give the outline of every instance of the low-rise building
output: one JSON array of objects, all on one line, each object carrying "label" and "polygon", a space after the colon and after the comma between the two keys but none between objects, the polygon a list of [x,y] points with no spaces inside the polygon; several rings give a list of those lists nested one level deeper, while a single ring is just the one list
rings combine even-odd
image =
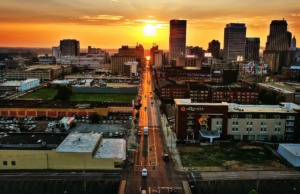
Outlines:
[{"label": "low-rise building", "polygon": [[20,91],[28,90],[39,86],[40,84],[40,80],[38,79],[28,79],[24,81],[21,81],[20,83],[20,87],[17,89]]},{"label": "low-rise building", "polygon": [[199,141],[204,138],[214,139],[215,138],[238,140],[263,141],[289,141],[298,139],[297,127],[299,115],[299,108],[292,103],[288,103],[281,105],[244,105],[233,103],[221,102],[223,103],[194,103],[189,99],[175,99],[175,130],[178,140],[185,141]]},{"label": "low-rise building", "polygon": [[52,80],[59,77],[63,74],[67,74],[71,73],[72,69],[71,66],[65,65],[67,66],[55,65],[33,65],[35,66],[31,66],[24,69],[18,69],[10,70],[6,72],[5,78],[9,80],[18,80],[31,79],[31,78],[35,79],[39,79],[42,81],[47,81]]},{"label": "low-rise building", "polygon": [[90,115],[97,112],[101,116],[107,116],[109,113],[110,107],[122,107],[129,110],[133,111],[131,103],[101,102],[81,102],[81,103],[69,101],[67,102],[56,101],[24,100],[14,100],[12,103],[12,100],[0,100],[0,117],[9,117],[24,118],[28,117],[39,118],[59,118],[77,116],[85,116]]},{"label": "low-rise building", "polygon": [[[15,144],[19,149],[14,149],[12,144],[1,143],[3,145],[0,150],[0,169],[3,170],[120,170],[124,161],[126,158],[126,141],[123,139],[107,139],[103,138],[102,134],[96,133],[70,133],[58,146],[52,145],[53,147],[47,145],[47,136],[43,139],[39,139],[34,143],[28,144],[24,143],[25,139],[20,140]],[[27,138],[32,139],[35,135],[30,134]],[[6,136],[2,140],[10,137]]]}]

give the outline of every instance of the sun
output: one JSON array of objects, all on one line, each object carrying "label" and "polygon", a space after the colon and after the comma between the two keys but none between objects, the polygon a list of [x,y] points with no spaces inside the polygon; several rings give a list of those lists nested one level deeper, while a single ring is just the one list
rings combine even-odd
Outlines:
[{"label": "sun", "polygon": [[156,34],[156,27],[151,24],[147,24],[143,29],[144,35],[147,36],[155,36]]}]

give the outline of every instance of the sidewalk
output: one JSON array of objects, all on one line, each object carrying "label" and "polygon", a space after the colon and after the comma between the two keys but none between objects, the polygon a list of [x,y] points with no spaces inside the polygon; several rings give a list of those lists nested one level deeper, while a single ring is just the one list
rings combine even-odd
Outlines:
[{"label": "sidewalk", "polygon": [[165,115],[161,115],[162,130],[163,130],[165,141],[166,144],[169,152],[171,156],[172,162],[173,163],[176,170],[181,171],[185,171],[185,170],[182,165],[178,151],[176,145],[176,135],[172,130],[171,128],[167,126],[168,122],[166,117]]}]

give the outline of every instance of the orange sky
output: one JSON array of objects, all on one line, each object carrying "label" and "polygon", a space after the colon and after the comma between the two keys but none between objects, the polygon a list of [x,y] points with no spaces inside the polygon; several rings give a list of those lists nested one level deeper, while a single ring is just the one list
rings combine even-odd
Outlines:
[{"label": "orange sky", "polygon": [[[269,26],[272,20],[279,20],[283,18],[288,22],[289,31],[298,38],[300,43],[300,4],[299,0],[274,0],[266,2],[259,0],[214,0],[206,1],[166,0],[153,0],[149,1],[137,0],[74,0],[70,1],[54,0],[40,1],[42,0],[1,0],[0,13],[0,46],[15,47],[47,47],[58,46],[59,40],[69,38],[79,39],[82,48],[87,48],[88,45],[101,48],[118,48],[122,45],[134,46],[137,42],[143,45],[145,49],[149,49],[153,43],[157,43],[161,49],[168,49],[169,33],[169,21],[172,19],[187,19],[187,46],[200,46],[207,50],[208,42],[214,39],[221,41],[221,48],[223,48],[223,38],[224,28],[227,23],[246,23],[247,29],[247,37],[260,37],[261,41],[261,46],[265,46],[266,39],[269,32]],[[143,31],[143,27],[147,24],[152,24],[156,29],[155,35],[151,36],[146,36]]]}]

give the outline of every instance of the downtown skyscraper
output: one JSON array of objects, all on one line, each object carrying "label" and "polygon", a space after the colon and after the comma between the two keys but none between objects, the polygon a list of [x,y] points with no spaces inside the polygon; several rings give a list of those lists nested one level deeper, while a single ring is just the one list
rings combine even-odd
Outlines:
[{"label": "downtown skyscraper", "polygon": [[264,62],[268,65],[268,69],[272,72],[280,72],[283,66],[289,65],[290,62],[289,57],[290,59],[288,50],[290,49],[292,41],[292,35],[288,30],[287,32],[288,26],[286,20],[273,20],[270,25],[270,32],[267,38],[266,46],[263,54]]},{"label": "downtown skyscraper", "polygon": [[224,51],[223,56],[225,60],[237,60],[238,55],[241,58],[245,58],[245,54],[246,34],[246,28],[245,24],[241,23],[231,23],[227,24],[224,30]]},{"label": "downtown skyscraper", "polygon": [[258,61],[259,59],[260,40],[260,38],[246,38],[246,46],[245,55],[245,59],[248,60]]},{"label": "downtown skyscraper", "polygon": [[74,39],[65,39],[60,41],[60,48],[61,56],[80,56],[80,45],[79,41],[78,41]]},{"label": "downtown skyscraper", "polygon": [[171,63],[175,61],[176,61],[177,58],[181,57],[185,57],[186,53],[185,54],[186,46],[186,29],[187,21],[185,20],[170,20],[170,30],[169,43],[170,61]]}]

